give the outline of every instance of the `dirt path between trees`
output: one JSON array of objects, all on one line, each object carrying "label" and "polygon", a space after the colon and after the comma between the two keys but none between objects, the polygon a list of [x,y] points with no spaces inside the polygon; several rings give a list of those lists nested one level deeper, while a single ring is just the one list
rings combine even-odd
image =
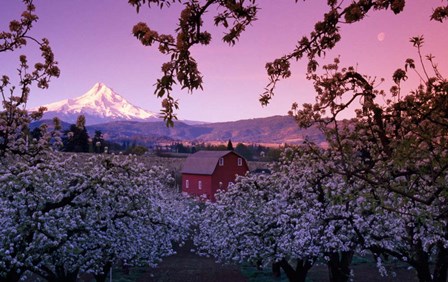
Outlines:
[{"label": "dirt path between trees", "polygon": [[[184,246],[177,249],[177,254],[166,258],[155,268],[149,269],[136,280],[138,282],[223,282],[273,281],[287,281],[284,272],[281,279],[271,276],[270,272],[261,273],[249,275],[251,278],[244,276],[241,272],[241,267],[237,265],[220,264],[215,262],[213,258],[202,257],[189,251],[193,248],[193,244],[190,242]],[[373,282],[381,281],[384,282],[410,282],[417,281],[414,271],[407,269],[409,268],[402,265],[389,264],[388,269],[396,273],[396,276],[391,273],[386,277],[382,277],[379,273],[375,265],[371,262],[354,262],[351,267],[354,273],[354,281]],[[320,264],[313,267],[310,271],[307,281],[318,282],[329,282],[327,266]]]},{"label": "dirt path between trees", "polygon": [[200,256],[191,252],[192,244],[188,243],[184,246],[177,249],[177,254],[166,258],[160,263],[158,267],[150,270],[138,279],[138,282],[150,282],[154,281],[161,282],[234,282],[245,282],[249,280],[240,273],[239,267],[234,265],[220,264],[215,262],[213,258],[200,257]]}]

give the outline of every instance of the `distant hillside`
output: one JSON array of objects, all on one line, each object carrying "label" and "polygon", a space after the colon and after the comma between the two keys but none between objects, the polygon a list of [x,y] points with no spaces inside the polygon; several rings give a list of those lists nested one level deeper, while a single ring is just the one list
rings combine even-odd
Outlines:
[{"label": "distant hillside", "polygon": [[[53,120],[51,119],[44,119],[31,123],[30,128],[32,130],[37,127],[38,127],[43,124],[47,124],[48,125],[48,129],[49,131],[53,130],[54,126]],[[61,121],[61,126],[63,131],[69,129],[69,128],[71,124],[67,122],[63,121]]]},{"label": "distant hillside", "polygon": [[44,115],[45,120],[34,123],[31,127],[35,127],[44,122],[48,124],[50,131],[53,125],[50,119],[55,116],[64,121],[63,130],[69,129],[71,123],[75,123],[79,115],[83,114],[86,118],[86,127],[91,137],[96,130],[100,130],[106,140],[119,143],[129,141],[149,146],[155,143],[178,141],[217,142],[226,142],[230,139],[234,142],[273,144],[300,144],[307,138],[317,143],[322,143],[324,139],[320,131],[315,128],[305,129],[299,129],[293,117],[285,116],[279,116],[242,120],[231,122],[209,123],[193,121],[176,121],[174,128],[167,128],[164,122],[155,114],[132,104],[109,87],[102,83],[96,83],[91,89],[81,96],[71,99],[66,99],[46,105],[47,110]]},{"label": "distant hillside", "polygon": [[[318,129],[314,127],[307,129],[300,129],[292,117],[286,116],[275,116],[271,117],[227,122],[193,125],[189,125],[182,122],[176,122],[173,128],[167,128],[164,122],[117,121],[87,126],[88,131],[92,136],[95,130],[101,130],[106,140],[117,142],[121,142],[127,140],[134,140],[139,143],[144,144],[167,141],[186,141],[209,142],[215,141],[226,142],[230,139],[234,142],[282,144],[282,143],[295,144],[300,144],[306,138],[315,142],[320,143],[324,141],[324,137]],[[68,129],[70,124],[64,123],[64,129]],[[51,121],[42,121],[47,123],[51,124]]]},{"label": "distant hillside", "polygon": [[309,139],[319,143],[324,140],[322,135],[317,128],[303,129],[299,128],[293,117],[285,116],[275,116],[271,117],[251,119],[232,122],[213,123],[211,124],[202,125],[202,127],[210,129],[208,133],[197,137],[206,141],[230,140],[259,143],[284,143],[297,144],[302,143],[305,138],[309,138]]},{"label": "distant hillside", "polygon": [[173,128],[168,128],[164,122],[144,122],[122,121],[118,121],[116,122],[111,122],[103,124],[92,125],[87,127],[88,131],[101,130],[105,138],[112,141],[130,140],[130,139],[138,141],[141,140],[146,140],[142,143],[176,140],[188,141],[197,139],[197,136],[208,133],[206,132],[211,130],[200,126],[190,125],[181,122],[177,122]]}]

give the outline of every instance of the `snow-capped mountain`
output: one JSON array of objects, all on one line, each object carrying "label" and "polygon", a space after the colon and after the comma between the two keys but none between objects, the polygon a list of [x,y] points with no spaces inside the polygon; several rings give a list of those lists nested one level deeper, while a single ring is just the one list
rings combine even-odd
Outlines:
[{"label": "snow-capped mountain", "polygon": [[124,98],[102,83],[96,83],[93,87],[82,96],[72,99],[65,99],[51,104],[43,105],[47,110],[44,115],[43,119],[48,119],[57,116],[62,120],[71,123],[76,122],[77,117],[81,114],[85,115],[87,124],[94,124],[120,120],[137,121],[156,121],[160,120],[155,113],[147,111],[139,107],[133,105]]}]

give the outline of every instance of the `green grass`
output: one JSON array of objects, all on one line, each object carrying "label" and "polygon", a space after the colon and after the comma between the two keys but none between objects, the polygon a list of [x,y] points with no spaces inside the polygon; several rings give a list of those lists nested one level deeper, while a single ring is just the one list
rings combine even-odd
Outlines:
[{"label": "green grass", "polygon": [[365,256],[360,256],[354,255],[352,261],[351,265],[357,265],[362,264],[369,263],[373,265],[373,267],[375,267],[375,263],[374,259],[370,256],[369,257]]},{"label": "green grass", "polygon": [[121,269],[114,268],[112,276],[113,276],[113,281],[116,282],[133,282],[138,280],[148,269],[147,267],[132,267],[129,272],[129,274],[125,274]]},{"label": "green grass", "polygon": [[[148,267],[132,267],[129,272],[129,274],[124,274],[121,268],[122,267],[114,267],[112,273],[112,281],[117,282],[134,282],[136,281],[148,271]],[[95,282],[95,279],[92,277],[89,279],[84,278],[84,280],[82,281]],[[108,275],[106,281],[109,281],[110,278],[108,273]]]},{"label": "green grass", "polygon": [[[261,269],[261,270],[249,264],[245,264],[240,267],[241,273],[251,282],[287,282],[288,280],[285,273],[281,269],[281,277],[277,278],[273,276],[272,271],[270,268]],[[325,263],[324,261],[319,261],[310,271],[306,280],[307,281],[311,282],[322,277],[327,277],[327,273]],[[375,268],[375,262],[372,257],[360,256],[355,255],[352,262],[351,266],[359,265],[364,264],[368,264]],[[321,267],[316,267],[319,265]]]},{"label": "green grass", "polygon": [[268,268],[264,269],[258,269],[255,267],[248,264],[243,264],[240,268],[241,273],[246,277],[247,277],[249,282],[269,282],[273,281],[278,282],[287,282],[288,280],[285,274],[283,272],[280,278],[273,277],[272,270]]}]

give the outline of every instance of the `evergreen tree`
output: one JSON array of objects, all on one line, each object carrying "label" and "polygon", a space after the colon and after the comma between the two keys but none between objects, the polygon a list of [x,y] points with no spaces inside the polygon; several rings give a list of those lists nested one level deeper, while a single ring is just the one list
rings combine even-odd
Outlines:
[{"label": "evergreen tree", "polygon": [[30,134],[32,139],[34,139],[38,140],[42,137],[42,133],[40,127],[35,127],[31,132]]},{"label": "evergreen tree", "polygon": [[93,149],[95,153],[100,153],[104,152],[105,142],[101,131],[100,130],[96,130],[93,139],[92,138]]},{"label": "evergreen tree", "polygon": [[235,153],[236,152],[248,160],[253,160],[253,153],[248,146],[247,146],[242,143],[238,143],[235,149]]},{"label": "evergreen tree", "polygon": [[188,153],[190,152],[189,148],[184,145],[182,144],[184,143],[179,142],[181,143],[177,143],[176,146],[176,151],[179,153]]},{"label": "evergreen tree", "polygon": [[229,150],[233,151],[234,150],[233,145],[230,139],[229,140],[227,146],[227,150]]},{"label": "evergreen tree", "polygon": [[70,152],[89,152],[89,137],[85,125],[85,115],[80,115],[77,120],[76,124],[72,124],[69,130],[64,134],[66,135],[65,142],[65,151]]}]

